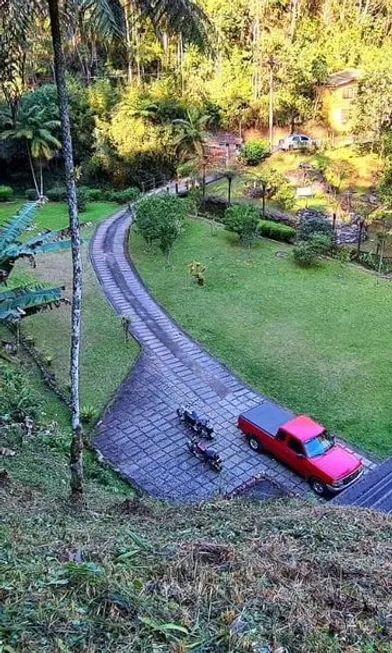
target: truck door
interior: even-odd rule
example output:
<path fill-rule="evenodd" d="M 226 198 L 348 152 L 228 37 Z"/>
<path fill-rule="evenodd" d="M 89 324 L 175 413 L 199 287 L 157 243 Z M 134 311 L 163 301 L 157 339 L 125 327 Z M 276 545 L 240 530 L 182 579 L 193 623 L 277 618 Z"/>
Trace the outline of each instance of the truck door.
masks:
<path fill-rule="evenodd" d="M 287 464 L 298 472 L 303 473 L 305 472 L 307 467 L 306 462 L 305 451 L 302 443 L 293 437 L 288 437 L 287 456 Z"/>
<path fill-rule="evenodd" d="M 289 460 L 290 456 L 290 453 L 288 449 L 288 442 L 289 436 L 283 431 L 279 430 L 274 440 L 274 454 L 277 458 L 279 460 L 287 464 L 290 464 Z"/>

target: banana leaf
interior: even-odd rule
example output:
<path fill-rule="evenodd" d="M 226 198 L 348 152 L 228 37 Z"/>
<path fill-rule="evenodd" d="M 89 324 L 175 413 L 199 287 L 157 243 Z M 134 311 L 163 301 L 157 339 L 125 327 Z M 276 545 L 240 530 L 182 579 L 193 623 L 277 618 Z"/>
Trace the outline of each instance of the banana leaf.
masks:
<path fill-rule="evenodd" d="M 37 202 L 28 202 L 17 213 L 4 223 L 0 231 L 0 252 L 2 253 L 5 248 L 16 240 L 31 222 L 36 214 L 37 208 Z"/>

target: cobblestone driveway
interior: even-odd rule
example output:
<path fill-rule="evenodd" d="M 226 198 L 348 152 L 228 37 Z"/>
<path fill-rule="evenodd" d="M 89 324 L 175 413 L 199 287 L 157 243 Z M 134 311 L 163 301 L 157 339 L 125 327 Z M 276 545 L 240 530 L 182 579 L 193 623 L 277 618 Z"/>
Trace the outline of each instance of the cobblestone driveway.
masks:
<path fill-rule="evenodd" d="M 125 478 L 149 494 L 163 499 L 181 501 L 195 501 L 210 497 L 218 493 L 229 493 L 262 472 L 267 474 L 290 491 L 305 495 L 309 490 L 308 485 L 292 472 L 269 457 L 253 453 L 236 428 L 236 420 L 240 412 L 261 402 L 264 398 L 245 385 L 225 367 L 189 338 L 149 295 L 126 254 L 127 234 L 131 220 L 129 213 L 119 212 L 98 227 L 90 244 L 90 255 L 94 268 L 108 300 L 118 314 L 131 316 L 131 333 L 141 345 L 142 351 L 138 362 L 118 391 L 114 400 L 105 412 L 95 434 L 94 445 L 108 462 Z M 176 409 L 181 403 L 189 404 L 212 419 L 217 433 L 215 446 L 223 458 L 224 468 L 221 474 L 214 472 L 191 455 L 186 446 L 188 430 L 177 418 Z"/>

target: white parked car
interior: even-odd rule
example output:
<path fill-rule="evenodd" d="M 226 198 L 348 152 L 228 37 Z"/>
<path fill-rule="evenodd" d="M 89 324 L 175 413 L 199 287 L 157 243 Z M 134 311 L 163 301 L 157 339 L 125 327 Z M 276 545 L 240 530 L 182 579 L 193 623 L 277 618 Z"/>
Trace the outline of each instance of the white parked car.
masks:
<path fill-rule="evenodd" d="M 292 134 L 284 139 L 280 140 L 278 146 L 280 150 L 288 151 L 293 150 L 306 148 L 310 148 L 314 144 L 313 140 L 309 137 L 305 135 L 301 134 Z"/>

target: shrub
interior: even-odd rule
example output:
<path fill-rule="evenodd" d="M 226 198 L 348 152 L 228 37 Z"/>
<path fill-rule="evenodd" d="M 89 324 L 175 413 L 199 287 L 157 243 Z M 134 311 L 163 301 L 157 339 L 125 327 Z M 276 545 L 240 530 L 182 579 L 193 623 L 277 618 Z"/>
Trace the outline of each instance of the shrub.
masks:
<path fill-rule="evenodd" d="M 135 226 L 149 244 L 157 242 L 162 252 L 168 257 L 175 241 L 180 235 L 183 229 L 183 223 L 188 210 L 188 202 L 175 196 L 164 193 L 156 195 L 144 197 L 136 206 Z"/>
<path fill-rule="evenodd" d="M 4 202 L 9 201 L 12 199 L 13 195 L 13 190 L 10 186 L 0 185 L 0 202 Z"/>
<path fill-rule="evenodd" d="M 196 261 L 192 261 L 192 262 L 188 264 L 188 267 L 190 274 L 194 279 L 197 284 L 204 287 L 205 281 L 205 275 L 206 267 L 201 263 Z"/>
<path fill-rule="evenodd" d="M 77 201 L 78 213 L 82 213 L 86 211 L 87 209 L 88 200 L 87 199 L 87 195 L 86 191 L 81 188 L 77 188 Z"/>
<path fill-rule="evenodd" d="M 27 417 L 34 419 L 38 417 L 41 406 L 37 399 L 24 375 L 18 370 L 0 363 L 0 423 L 21 422 Z"/>
<path fill-rule="evenodd" d="M 282 208 L 289 211 L 293 209 L 295 205 L 296 197 L 294 189 L 287 183 L 285 182 L 280 185 L 280 186 L 275 194 L 274 198 L 277 204 Z"/>
<path fill-rule="evenodd" d="M 55 202 L 61 202 L 66 201 L 66 188 L 62 186 L 56 186 L 46 191 L 46 195 L 49 200 Z"/>
<path fill-rule="evenodd" d="M 121 191 L 113 191 L 106 193 L 106 198 L 110 201 L 115 202 L 119 204 L 125 204 L 134 201 L 140 197 L 141 191 L 136 187 L 131 187 Z"/>
<path fill-rule="evenodd" d="M 79 189 L 84 195 L 88 202 L 94 202 L 105 201 L 107 192 L 105 190 L 98 188 L 91 188 L 87 186 L 80 186 Z"/>
<path fill-rule="evenodd" d="M 250 247 L 258 234 L 259 212 L 256 206 L 249 204 L 245 204 L 243 205 L 237 205 L 228 207 L 225 213 L 224 222 L 227 230 L 238 234 L 241 242 Z"/>
<path fill-rule="evenodd" d="M 303 220 L 300 225 L 298 231 L 298 240 L 306 240 L 310 238 L 315 234 L 322 234 L 328 236 L 332 241 L 333 231 L 332 226 L 327 220 L 321 217 L 315 217 L 307 220 Z"/>
<path fill-rule="evenodd" d="M 254 141 L 252 142 L 245 143 L 241 150 L 240 157 L 244 164 L 250 166 L 256 166 L 269 155 L 270 151 L 270 147 L 268 141 Z"/>
<path fill-rule="evenodd" d="M 293 250 L 294 259 L 297 264 L 304 267 L 309 267 L 316 264 L 319 257 L 325 255 L 329 252 L 331 245 L 331 241 L 329 237 L 325 235 L 316 233 L 306 240 L 300 241 L 296 244 Z"/>
<path fill-rule="evenodd" d="M 35 189 L 27 189 L 25 192 L 25 198 L 30 201 L 35 201 L 38 199 L 37 192 Z"/>
<path fill-rule="evenodd" d="M 105 193 L 106 192 L 101 189 L 94 189 L 90 189 L 89 188 L 86 194 L 88 202 L 99 202 L 104 200 L 105 198 Z"/>
<path fill-rule="evenodd" d="M 296 232 L 294 228 L 287 225 L 268 220 L 259 220 L 259 231 L 261 235 L 275 240 L 286 242 L 290 242 L 294 239 Z"/>
<path fill-rule="evenodd" d="M 379 269 L 380 259 L 379 255 L 374 252 L 360 252 L 355 258 L 356 262 L 360 263 L 362 265 L 367 268 L 378 271 Z M 382 262 L 381 269 L 381 273 L 386 274 L 390 274 L 392 271 L 392 259 L 385 257 Z"/>
<path fill-rule="evenodd" d="M 81 421 L 84 423 L 88 423 L 92 421 L 96 418 L 98 413 L 97 409 L 92 406 L 88 405 L 81 407 L 80 414 Z"/>

